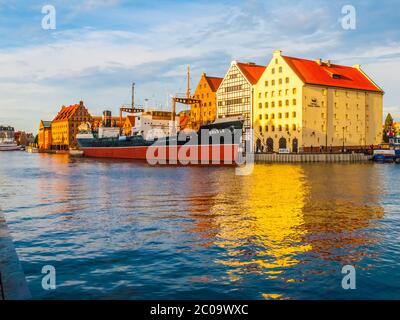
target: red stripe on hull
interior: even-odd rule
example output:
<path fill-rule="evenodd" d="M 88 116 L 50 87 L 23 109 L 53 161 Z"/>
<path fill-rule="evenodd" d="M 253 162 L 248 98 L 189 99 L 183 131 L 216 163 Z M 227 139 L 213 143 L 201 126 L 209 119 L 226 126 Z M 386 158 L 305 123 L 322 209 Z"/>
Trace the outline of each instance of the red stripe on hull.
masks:
<path fill-rule="evenodd" d="M 236 145 L 184 145 L 182 146 L 173 146 L 167 147 L 163 146 L 137 147 L 109 147 L 99 148 L 95 147 L 91 148 L 82 148 L 85 156 L 90 157 L 104 158 L 127 159 L 147 160 L 150 164 L 182 164 L 231 165 L 236 163 L 238 146 Z"/>

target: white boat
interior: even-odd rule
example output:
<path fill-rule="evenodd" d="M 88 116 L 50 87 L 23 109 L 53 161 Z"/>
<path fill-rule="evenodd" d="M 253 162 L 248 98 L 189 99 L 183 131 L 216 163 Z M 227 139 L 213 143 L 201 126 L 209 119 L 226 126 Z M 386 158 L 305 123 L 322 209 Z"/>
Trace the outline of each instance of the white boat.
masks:
<path fill-rule="evenodd" d="M 77 149 L 72 149 L 72 147 L 69 151 L 69 155 L 75 157 L 80 157 L 84 155 L 84 151 Z"/>
<path fill-rule="evenodd" d="M 20 150 L 20 146 L 13 142 L 8 143 L 3 141 L 0 141 L 0 151 L 16 151 Z"/>
<path fill-rule="evenodd" d="M 26 152 L 31 153 L 39 153 L 39 149 L 36 147 L 31 146 L 27 146 L 25 149 Z"/>
<path fill-rule="evenodd" d="M 0 126 L 0 151 L 13 151 L 20 150 L 20 147 L 15 143 L 14 136 L 14 128 L 9 126 Z"/>

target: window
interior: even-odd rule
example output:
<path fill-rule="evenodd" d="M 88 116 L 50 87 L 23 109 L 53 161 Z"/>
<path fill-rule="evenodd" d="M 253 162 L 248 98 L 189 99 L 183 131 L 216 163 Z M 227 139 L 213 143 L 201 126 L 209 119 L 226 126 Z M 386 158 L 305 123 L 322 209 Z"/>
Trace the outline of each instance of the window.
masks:
<path fill-rule="evenodd" d="M 268 87 L 268 81 L 265 81 L 265 87 Z"/>
<path fill-rule="evenodd" d="M 277 103 L 279 103 L 279 107 L 282 107 L 282 101 L 281 100 Z"/>
<path fill-rule="evenodd" d="M 277 58 L 275 60 L 275 64 L 278 64 L 279 62 Z"/>
<path fill-rule="evenodd" d="M 296 112 L 292 112 L 292 117 L 295 118 L 296 118 Z"/>
<path fill-rule="evenodd" d="M 293 106 L 296 106 L 296 102 L 297 103 L 295 98 L 294 100 L 293 98 Z"/>
<path fill-rule="evenodd" d="M 271 118 L 274 119 L 275 119 L 275 114 L 271 114 Z"/>
<path fill-rule="evenodd" d="M 271 97 L 274 97 L 275 95 L 275 91 L 272 91 L 271 93 Z"/>
<path fill-rule="evenodd" d="M 289 90 L 287 88 L 285 91 L 285 95 L 287 96 L 289 94 Z"/>
<path fill-rule="evenodd" d="M 282 96 L 282 90 L 279 90 L 278 95 L 281 96 Z"/>
<path fill-rule="evenodd" d="M 278 131 L 282 131 L 282 126 L 280 124 L 278 127 Z"/>
<path fill-rule="evenodd" d="M 275 86 L 275 80 L 272 80 L 271 84 L 273 85 L 271 86 Z"/>
<path fill-rule="evenodd" d="M 268 102 L 265 102 L 265 108 L 268 108 Z"/>
<path fill-rule="evenodd" d="M 268 120 L 269 116 L 268 118 L 268 114 L 265 114 L 265 119 Z"/>
<path fill-rule="evenodd" d="M 259 99 L 261 99 L 262 95 L 260 91 L 259 95 Z"/>
<path fill-rule="evenodd" d="M 271 107 L 274 108 L 275 106 L 275 102 L 271 102 Z"/>
<path fill-rule="evenodd" d="M 292 130 L 295 131 L 297 130 L 296 125 L 297 124 L 293 124 L 292 126 Z"/>
<path fill-rule="evenodd" d="M 262 103 L 259 103 L 259 109 L 263 108 L 262 107 Z"/>
<path fill-rule="evenodd" d="M 289 85 L 289 80 L 290 82 L 289 77 L 286 77 L 285 81 L 287 85 L 288 83 Z"/>
<path fill-rule="evenodd" d="M 259 120 L 262 120 L 262 114 L 259 115 Z"/>
<path fill-rule="evenodd" d="M 265 98 L 269 97 L 268 96 L 268 92 L 265 92 Z"/>
<path fill-rule="evenodd" d="M 262 133 L 262 126 L 259 126 L 259 132 Z"/>
<path fill-rule="evenodd" d="M 281 119 L 282 117 L 282 113 L 278 113 L 278 119 Z"/>
<path fill-rule="evenodd" d="M 287 123 L 285 126 L 285 131 L 289 132 L 287 131 L 289 131 L 289 126 Z"/>
<path fill-rule="evenodd" d="M 282 67 L 279 67 L 279 73 L 282 73 L 282 69 L 283 71 Z"/>
<path fill-rule="evenodd" d="M 282 85 L 283 81 L 280 77 L 279 82 L 279 84 Z"/>
<path fill-rule="evenodd" d="M 268 132 L 269 131 L 269 127 L 267 126 L 265 126 L 265 131 Z"/>
<path fill-rule="evenodd" d="M 275 74 L 275 68 L 272 68 L 271 73 L 274 74 Z"/>
<path fill-rule="evenodd" d="M 295 88 L 293 88 L 292 92 L 294 93 L 292 94 L 297 94 L 297 89 Z"/>
<path fill-rule="evenodd" d="M 285 118 L 289 118 L 289 112 L 286 112 L 285 114 Z"/>
<path fill-rule="evenodd" d="M 285 100 L 285 105 L 288 106 L 289 106 L 289 100 L 287 100 L 289 99 Z"/>

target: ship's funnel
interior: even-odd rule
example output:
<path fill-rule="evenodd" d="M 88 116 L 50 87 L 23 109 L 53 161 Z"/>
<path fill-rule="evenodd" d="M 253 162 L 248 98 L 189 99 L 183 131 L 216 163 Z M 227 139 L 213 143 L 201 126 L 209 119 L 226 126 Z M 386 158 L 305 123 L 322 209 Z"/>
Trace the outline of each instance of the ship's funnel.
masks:
<path fill-rule="evenodd" d="M 112 117 L 112 112 L 107 110 L 103 112 L 103 117 L 102 121 L 103 123 L 103 127 L 111 127 Z"/>

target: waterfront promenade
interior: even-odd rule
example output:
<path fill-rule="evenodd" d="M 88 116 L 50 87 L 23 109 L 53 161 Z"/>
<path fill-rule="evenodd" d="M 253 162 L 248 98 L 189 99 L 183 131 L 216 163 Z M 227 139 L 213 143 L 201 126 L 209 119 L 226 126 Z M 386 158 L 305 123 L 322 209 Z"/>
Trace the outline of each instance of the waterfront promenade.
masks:
<path fill-rule="evenodd" d="M 20 264 L 12 239 L 7 227 L 4 215 L 0 211 L 0 268 L 2 289 L 0 286 L 0 300 L 2 300 L 4 295 L 4 300 L 17 300 L 30 299 L 31 297 L 26 280 L 25 275 Z"/>
<path fill-rule="evenodd" d="M 255 154 L 254 158 L 256 163 L 350 163 L 367 162 L 372 159 L 372 155 L 367 155 L 360 153 L 326 153 L 315 154 L 311 153 L 309 154 L 282 154 L 270 153 L 268 154 Z"/>

